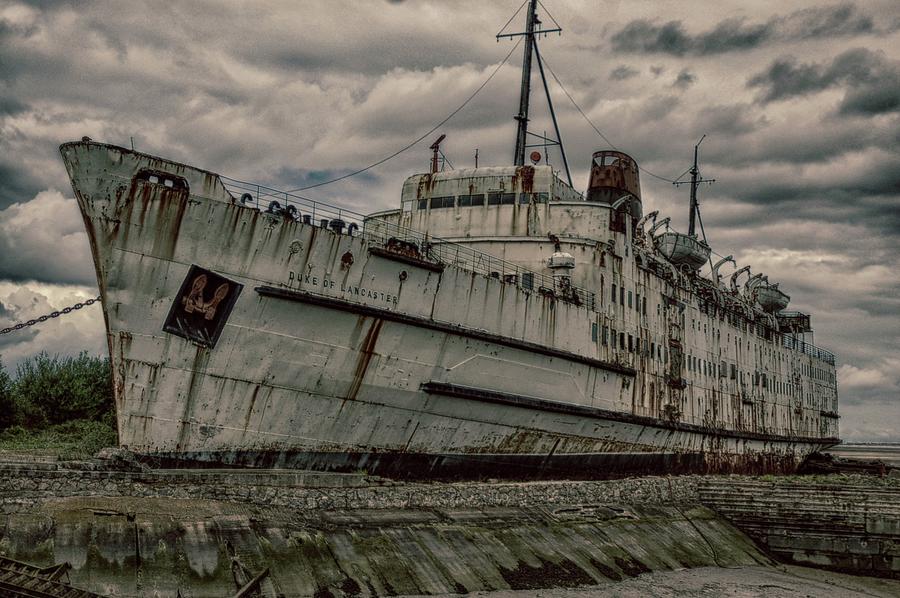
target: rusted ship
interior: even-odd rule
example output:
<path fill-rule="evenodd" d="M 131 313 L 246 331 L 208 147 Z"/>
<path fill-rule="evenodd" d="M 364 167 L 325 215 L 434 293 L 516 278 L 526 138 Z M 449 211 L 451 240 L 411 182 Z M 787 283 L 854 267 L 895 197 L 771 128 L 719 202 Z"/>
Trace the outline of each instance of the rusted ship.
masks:
<path fill-rule="evenodd" d="M 363 215 L 125 148 L 83 140 L 60 147 L 88 233 L 100 289 L 112 365 L 120 444 L 148 458 L 188 463 L 311 468 L 410 477 L 516 477 L 608 476 L 639 472 L 770 472 L 794 470 L 809 453 L 839 442 L 834 355 L 813 345 L 809 315 L 784 311 L 790 298 L 773 283 L 743 266 L 726 285 L 718 271 L 728 259 L 710 263 L 711 248 L 695 235 L 666 230 L 669 220 L 643 214 L 638 164 L 625 153 L 611 150 L 594 153 L 586 193 L 579 193 L 549 165 L 525 164 L 530 67 L 537 22 L 533 0 L 529 7 L 515 165 L 415 174 L 403 184 L 399 209 Z"/>

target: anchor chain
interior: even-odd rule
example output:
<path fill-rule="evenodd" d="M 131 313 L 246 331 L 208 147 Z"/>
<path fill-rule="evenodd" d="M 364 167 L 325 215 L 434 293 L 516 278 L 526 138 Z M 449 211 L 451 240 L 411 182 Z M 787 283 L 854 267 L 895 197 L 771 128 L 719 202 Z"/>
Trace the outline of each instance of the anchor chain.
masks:
<path fill-rule="evenodd" d="M 10 327 L 0 329 L 0 335 L 2 335 L 22 329 L 72 312 L 100 301 L 100 296 L 66 307 L 61 310 L 56 310 L 47 315 L 43 315 L 37 318 L 22 322 Z"/>

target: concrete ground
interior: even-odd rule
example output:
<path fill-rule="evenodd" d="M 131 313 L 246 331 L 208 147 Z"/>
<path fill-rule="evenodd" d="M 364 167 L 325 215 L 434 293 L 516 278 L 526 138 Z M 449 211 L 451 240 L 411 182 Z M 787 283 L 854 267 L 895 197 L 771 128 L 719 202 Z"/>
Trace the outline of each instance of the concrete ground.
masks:
<path fill-rule="evenodd" d="M 861 597 L 896 598 L 900 595 L 900 581 L 856 576 L 803 567 L 787 566 L 768 567 L 755 566 L 751 567 L 729 568 L 706 567 L 673 571 L 652 572 L 618 582 L 581 588 L 513 591 L 478 592 L 468 596 L 491 598 L 585 598 L 598 596 L 616 598 L 671 598 L 694 597 L 727 598 L 853 598 Z"/>

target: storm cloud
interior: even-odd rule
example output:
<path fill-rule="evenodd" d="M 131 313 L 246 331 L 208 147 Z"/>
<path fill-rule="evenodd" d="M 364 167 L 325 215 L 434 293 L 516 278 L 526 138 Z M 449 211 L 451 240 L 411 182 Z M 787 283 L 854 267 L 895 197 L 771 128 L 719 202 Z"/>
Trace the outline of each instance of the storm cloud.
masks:
<path fill-rule="evenodd" d="M 839 108 L 842 114 L 876 114 L 900 110 L 900 61 L 890 60 L 881 52 L 874 52 L 864 48 L 855 48 L 839 54 L 829 63 L 799 63 L 795 57 L 782 58 L 775 61 L 764 71 L 749 79 L 747 85 L 752 88 L 757 87 L 762 89 L 760 101 L 765 102 L 777 101 L 810 94 L 840 86 L 847 90 Z"/>
<path fill-rule="evenodd" d="M 612 36 L 612 45 L 615 50 L 623 52 L 672 54 L 676 56 L 695 55 L 708 55 L 754 49 L 771 42 L 783 42 L 796 40 L 848 36 L 871 33 L 886 33 L 896 29 L 896 22 L 882 29 L 876 27 L 872 16 L 861 11 L 853 4 L 841 4 L 832 6 L 807 8 L 782 16 L 773 17 L 762 23 L 753 23 L 744 18 L 731 18 L 723 20 L 706 32 L 693 35 L 688 33 L 680 19 L 658 24 L 654 20 L 640 19 L 632 21 Z"/>

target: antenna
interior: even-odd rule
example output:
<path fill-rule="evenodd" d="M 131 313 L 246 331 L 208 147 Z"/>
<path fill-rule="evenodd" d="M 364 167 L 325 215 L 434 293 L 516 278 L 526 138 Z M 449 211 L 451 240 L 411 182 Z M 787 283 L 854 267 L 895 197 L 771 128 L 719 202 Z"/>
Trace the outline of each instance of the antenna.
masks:
<path fill-rule="evenodd" d="M 525 157 L 530 91 L 530 83 L 532 54 L 536 52 L 535 35 L 544 34 L 552 32 L 561 32 L 561 28 L 551 29 L 541 29 L 535 30 L 535 25 L 540 25 L 541 21 L 536 17 L 536 11 L 538 0 L 529 0 L 526 21 L 526 32 L 507 34 L 500 33 L 496 34 L 496 39 L 507 37 L 511 38 L 521 36 L 525 36 L 525 46 L 523 58 L 520 94 L 520 104 L 519 111 L 515 119 L 518 123 L 514 160 L 515 166 L 521 166 L 525 164 Z"/>
<path fill-rule="evenodd" d="M 699 209 L 697 198 L 697 189 L 700 183 L 705 183 L 710 185 L 715 182 L 715 179 L 703 179 L 700 173 L 698 159 L 699 146 L 705 138 L 707 134 L 704 134 L 694 147 L 694 158 L 692 167 L 688 171 L 691 175 L 690 186 L 691 184 L 690 201 L 689 226 L 688 235 L 695 235 L 695 222 Z M 674 181 L 673 184 L 677 186 L 688 183 L 686 181 Z"/>

